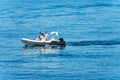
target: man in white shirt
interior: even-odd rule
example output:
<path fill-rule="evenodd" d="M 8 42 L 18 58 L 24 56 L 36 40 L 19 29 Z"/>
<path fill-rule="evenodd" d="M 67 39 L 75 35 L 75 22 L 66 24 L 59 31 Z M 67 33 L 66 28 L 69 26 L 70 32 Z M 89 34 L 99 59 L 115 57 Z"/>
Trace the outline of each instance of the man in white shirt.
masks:
<path fill-rule="evenodd" d="M 45 35 L 45 39 L 47 42 L 48 38 L 48 33 L 46 31 Z"/>

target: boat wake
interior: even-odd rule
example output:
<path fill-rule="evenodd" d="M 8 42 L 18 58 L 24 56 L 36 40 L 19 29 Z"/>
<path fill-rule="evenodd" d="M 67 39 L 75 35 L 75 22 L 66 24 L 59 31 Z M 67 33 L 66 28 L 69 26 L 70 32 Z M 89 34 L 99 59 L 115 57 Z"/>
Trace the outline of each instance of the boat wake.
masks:
<path fill-rule="evenodd" d="M 66 44 L 69 46 L 83 46 L 96 45 L 120 45 L 120 39 L 119 41 L 117 40 L 96 40 L 92 41 L 86 41 L 72 42 L 67 42 Z"/>

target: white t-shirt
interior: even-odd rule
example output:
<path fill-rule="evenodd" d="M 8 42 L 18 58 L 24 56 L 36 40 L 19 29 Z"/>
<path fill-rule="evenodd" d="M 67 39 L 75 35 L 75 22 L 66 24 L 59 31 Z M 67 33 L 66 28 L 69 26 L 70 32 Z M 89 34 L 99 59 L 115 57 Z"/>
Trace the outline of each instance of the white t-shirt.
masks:
<path fill-rule="evenodd" d="M 46 33 L 45 35 L 45 39 L 47 39 L 48 38 L 48 34 Z"/>

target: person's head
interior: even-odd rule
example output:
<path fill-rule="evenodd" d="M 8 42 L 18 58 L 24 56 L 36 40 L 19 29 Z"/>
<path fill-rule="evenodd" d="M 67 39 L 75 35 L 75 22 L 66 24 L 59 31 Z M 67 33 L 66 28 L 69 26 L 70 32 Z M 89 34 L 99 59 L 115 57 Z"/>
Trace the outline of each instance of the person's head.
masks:
<path fill-rule="evenodd" d="M 48 31 L 44 32 L 47 33 L 47 32 Z"/>

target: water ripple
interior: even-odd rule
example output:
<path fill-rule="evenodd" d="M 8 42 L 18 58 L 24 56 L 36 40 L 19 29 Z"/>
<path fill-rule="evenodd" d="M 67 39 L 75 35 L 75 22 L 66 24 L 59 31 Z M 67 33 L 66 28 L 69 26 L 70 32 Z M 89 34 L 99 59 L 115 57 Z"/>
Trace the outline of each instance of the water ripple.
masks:
<path fill-rule="evenodd" d="M 79 8 L 85 8 L 98 7 L 113 7 L 115 5 L 109 4 L 102 3 L 99 3 L 95 4 L 90 4 L 79 6 Z"/>

